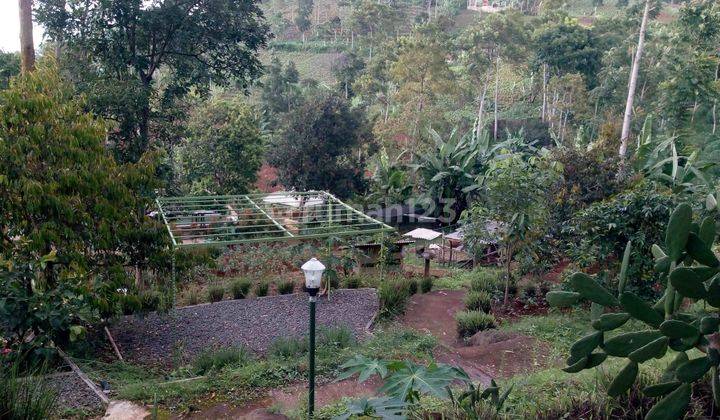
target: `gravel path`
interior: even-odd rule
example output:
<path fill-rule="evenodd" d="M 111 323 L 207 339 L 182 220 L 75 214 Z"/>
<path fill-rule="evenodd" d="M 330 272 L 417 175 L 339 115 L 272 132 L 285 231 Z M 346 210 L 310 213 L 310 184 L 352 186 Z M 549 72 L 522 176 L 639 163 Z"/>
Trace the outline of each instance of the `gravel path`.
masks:
<path fill-rule="evenodd" d="M 306 334 L 308 327 L 308 299 L 305 293 L 217 302 L 176 309 L 165 315 L 153 313 L 141 318 L 130 316 L 122 318 L 111 327 L 111 331 L 124 357 L 135 362 L 147 364 L 168 364 L 173 360 L 173 353 L 181 351 L 184 356 L 191 358 L 207 348 L 243 345 L 257 353 L 264 353 L 278 337 L 299 336 Z M 330 302 L 324 297 L 318 300 L 317 315 L 318 326 L 345 326 L 353 330 L 356 336 L 362 336 L 378 309 L 378 298 L 375 289 L 332 290 Z"/>
<path fill-rule="evenodd" d="M 75 410 L 83 412 L 87 414 L 100 414 L 104 412 L 104 405 L 98 396 L 73 372 L 65 372 L 46 376 L 48 387 L 57 392 L 57 412 L 61 412 L 65 410 Z"/>

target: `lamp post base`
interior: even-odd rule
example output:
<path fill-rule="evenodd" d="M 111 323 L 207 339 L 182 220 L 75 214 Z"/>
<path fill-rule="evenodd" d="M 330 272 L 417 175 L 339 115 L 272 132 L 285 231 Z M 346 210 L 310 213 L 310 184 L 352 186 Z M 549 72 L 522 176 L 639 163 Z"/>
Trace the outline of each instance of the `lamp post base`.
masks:
<path fill-rule="evenodd" d="M 313 419 L 315 400 L 315 329 L 316 307 L 316 296 L 312 295 L 309 298 L 309 307 L 310 311 L 309 322 L 309 383 L 308 406 L 308 418 Z"/>

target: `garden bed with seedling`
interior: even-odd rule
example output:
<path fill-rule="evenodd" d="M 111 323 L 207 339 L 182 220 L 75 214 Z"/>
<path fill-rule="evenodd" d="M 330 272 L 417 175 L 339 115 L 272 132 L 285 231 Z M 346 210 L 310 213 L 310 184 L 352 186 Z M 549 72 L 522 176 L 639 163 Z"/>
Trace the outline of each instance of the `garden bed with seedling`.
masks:
<path fill-rule="evenodd" d="M 304 336 L 309 328 L 307 294 L 294 294 L 267 297 L 224 301 L 175 309 L 166 314 L 151 313 L 143 317 L 129 316 L 121 318 L 110 329 L 125 358 L 136 363 L 169 365 L 175 361 L 192 359 L 204 350 L 211 348 L 243 346 L 259 354 L 265 353 L 271 344 L 280 337 Z M 375 289 L 333 290 L 330 299 L 323 297 L 318 300 L 317 321 L 319 326 L 343 326 L 352 330 L 357 338 L 365 335 L 378 310 L 378 298 Z"/>

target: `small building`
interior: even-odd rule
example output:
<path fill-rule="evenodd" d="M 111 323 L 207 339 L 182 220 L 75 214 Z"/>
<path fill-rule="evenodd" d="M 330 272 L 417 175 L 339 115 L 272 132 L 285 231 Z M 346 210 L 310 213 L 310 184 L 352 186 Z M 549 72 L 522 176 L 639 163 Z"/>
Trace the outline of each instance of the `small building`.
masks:
<path fill-rule="evenodd" d="M 506 9 L 510 8 L 508 2 L 504 0 L 467 0 L 467 9 L 469 10 L 478 11 L 482 13 L 496 13 Z"/>

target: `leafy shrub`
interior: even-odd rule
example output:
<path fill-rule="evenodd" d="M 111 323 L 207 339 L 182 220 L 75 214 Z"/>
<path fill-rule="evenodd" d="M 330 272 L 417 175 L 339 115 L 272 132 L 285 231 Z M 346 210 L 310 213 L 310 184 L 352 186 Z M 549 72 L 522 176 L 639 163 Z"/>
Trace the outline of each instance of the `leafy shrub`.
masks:
<path fill-rule="evenodd" d="M 207 350 L 201 353 L 194 361 L 193 366 L 197 375 L 202 375 L 212 370 L 219 370 L 228 365 L 238 365 L 243 364 L 250 359 L 250 353 L 243 347 L 228 347 L 230 348 L 213 349 Z"/>
<path fill-rule="evenodd" d="M 284 280 L 280 281 L 277 285 L 277 289 L 278 293 L 283 295 L 285 294 L 289 294 L 293 293 L 295 288 L 295 284 L 293 280 L 289 279 L 288 280 Z"/>
<path fill-rule="evenodd" d="M 395 280 L 388 280 L 379 285 L 378 292 L 380 303 L 380 310 L 382 315 L 386 317 L 390 317 L 398 315 L 404 312 L 406 306 L 410 295 L 408 289 L 406 282 Z"/>
<path fill-rule="evenodd" d="M 651 254 L 651 245 L 663 242 L 663 234 L 667 220 L 674 205 L 674 198 L 669 194 L 659 192 L 653 184 L 643 183 L 633 189 L 591 206 L 577 213 L 563 231 L 572 245 L 567 250 L 568 255 L 583 269 L 592 267 L 596 270 L 600 268 L 616 272 L 628 241 L 632 241 L 632 249 L 631 262 L 628 268 L 628 278 L 636 280 L 628 284 L 629 289 L 637 293 L 642 297 L 657 298 L 658 291 L 653 286 L 661 279 L 653 270 L 654 263 Z"/>
<path fill-rule="evenodd" d="M 320 335 L 319 342 L 324 345 L 340 348 L 348 348 L 355 344 L 356 340 L 351 330 L 346 327 L 334 327 L 330 328 L 325 328 L 320 331 Z"/>
<path fill-rule="evenodd" d="M 215 286 L 210 286 L 208 289 L 208 300 L 212 303 L 218 302 L 222 300 L 223 300 L 225 293 L 225 288 L 219 285 L 213 285 Z"/>
<path fill-rule="evenodd" d="M 485 291 L 469 291 L 466 295 L 464 299 L 464 303 L 467 310 L 474 311 L 481 311 L 489 313 L 491 308 L 491 297 L 489 293 Z"/>
<path fill-rule="evenodd" d="M 420 285 L 420 289 L 422 293 L 427 293 L 431 291 L 433 286 L 433 281 L 431 277 L 425 277 L 421 280 Z"/>
<path fill-rule="evenodd" d="M 290 337 L 280 337 L 272 343 L 269 350 L 269 354 L 281 358 L 290 358 L 299 357 L 308 351 L 308 343 L 306 338 Z"/>
<path fill-rule="evenodd" d="M 411 296 L 416 294 L 418 290 L 418 283 L 416 279 L 412 278 L 407 280 L 407 286 L 408 294 Z"/>
<path fill-rule="evenodd" d="M 537 287 L 533 284 L 526 284 L 522 289 L 522 298 L 526 300 L 533 301 L 537 299 L 538 295 L 538 291 Z"/>
<path fill-rule="evenodd" d="M 22 379 L 18 373 L 17 366 L 21 363 L 15 363 L 5 368 L 0 368 L 0 418 L 10 420 L 36 420 L 53 418 L 55 414 L 54 409 L 56 405 L 57 395 L 48 385 L 41 375 L 26 375 Z"/>
<path fill-rule="evenodd" d="M 244 299 L 248 294 L 252 284 L 248 279 L 242 278 L 234 281 L 231 285 L 231 293 L 234 299 Z"/>
<path fill-rule="evenodd" d="M 456 314 L 457 331 L 459 336 L 464 338 L 469 337 L 480 331 L 491 329 L 496 327 L 496 321 L 493 315 L 478 311 L 463 311 Z"/>
<path fill-rule="evenodd" d="M 156 311 L 160 307 L 161 303 L 161 295 L 156 291 L 145 291 L 140 293 L 139 298 L 141 303 L 141 307 L 142 311 L 147 312 Z"/>
<path fill-rule="evenodd" d="M 340 366 L 341 372 L 337 379 L 347 379 L 357 374 L 360 382 L 377 375 L 383 383 L 384 396 L 375 398 L 350 401 L 345 412 L 337 418 L 406 418 L 408 409 L 423 415 L 423 396 L 429 395 L 450 400 L 453 406 L 453 413 L 446 418 L 464 418 L 475 419 L 496 418 L 509 394 L 510 388 L 500 395 L 500 386 L 492 379 L 488 388 L 483 389 L 471 382 L 469 376 L 462 368 L 439 363 L 432 363 L 427 366 L 419 365 L 410 360 L 396 360 L 388 361 L 357 355 Z M 494 413 L 488 411 L 490 415 L 478 417 L 480 412 L 478 404 L 492 404 Z M 462 386 L 458 393 L 453 393 L 457 386 Z M 438 406 L 434 405 L 433 414 L 437 413 Z"/>
<path fill-rule="evenodd" d="M 609 356 L 627 359 L 624 366 L 613 379 L 607 389 L 608 397 L 618 397 L 627 394 L 640 375 L 640 365 L 653 359 L 662 359 L 671 349 L 673 358 L 656 384 L 642 388 L 647 397 L 662 397 L 647 414 L 646 419 L 673 418 L 684 418 L 694 389 L 705 382 L 709 372 L 713 388 L 717 390 L 720 355 L 716 343 L 720 330 L 720 319 L 711 312 L 720 306 L 720 261 L 712 249 L 717 237 L 716 214 L 694 221 L 692 208 L 687 204 L 681 204 L 671 213 L 663 240 L 652 246 L 655 274 L 666 280 L 664 295 L 659 301 L 647 299 L 627 290 L 633 244 L 626 245 L 620 272 L 612 289 L 605 287 L 595 278 L 579 271 L 570 277 L 569 284 L 573 291 L 555 291 L 548 294 L 547 299 L 552 306 L 563 307 L 574 305 L 582 298 L 591 302 L 592 326 L 594 331 L 581 338 L 571 346 L 565 372 L 576 373 L 602 365 Z M 641 329 L 617 334 L 616 330 L 631 320 L 635 321 L 629 325 L 645 324 Z M 687 303 L 702 301 L 702 307 L 709 310 L 681 312 Z M 716 205 L 708 200 L 707 210 L 716 210 Z M 720 400 L 717 393 L 711 392 L 716 406 Z"/>
<path fill-rule="evenodd" d="M 269 287 L 268 283 L 264 281 L 261 281 L 255 285 L 255 295 L 258 297 L 262 297 L 267 296 Z"/>

